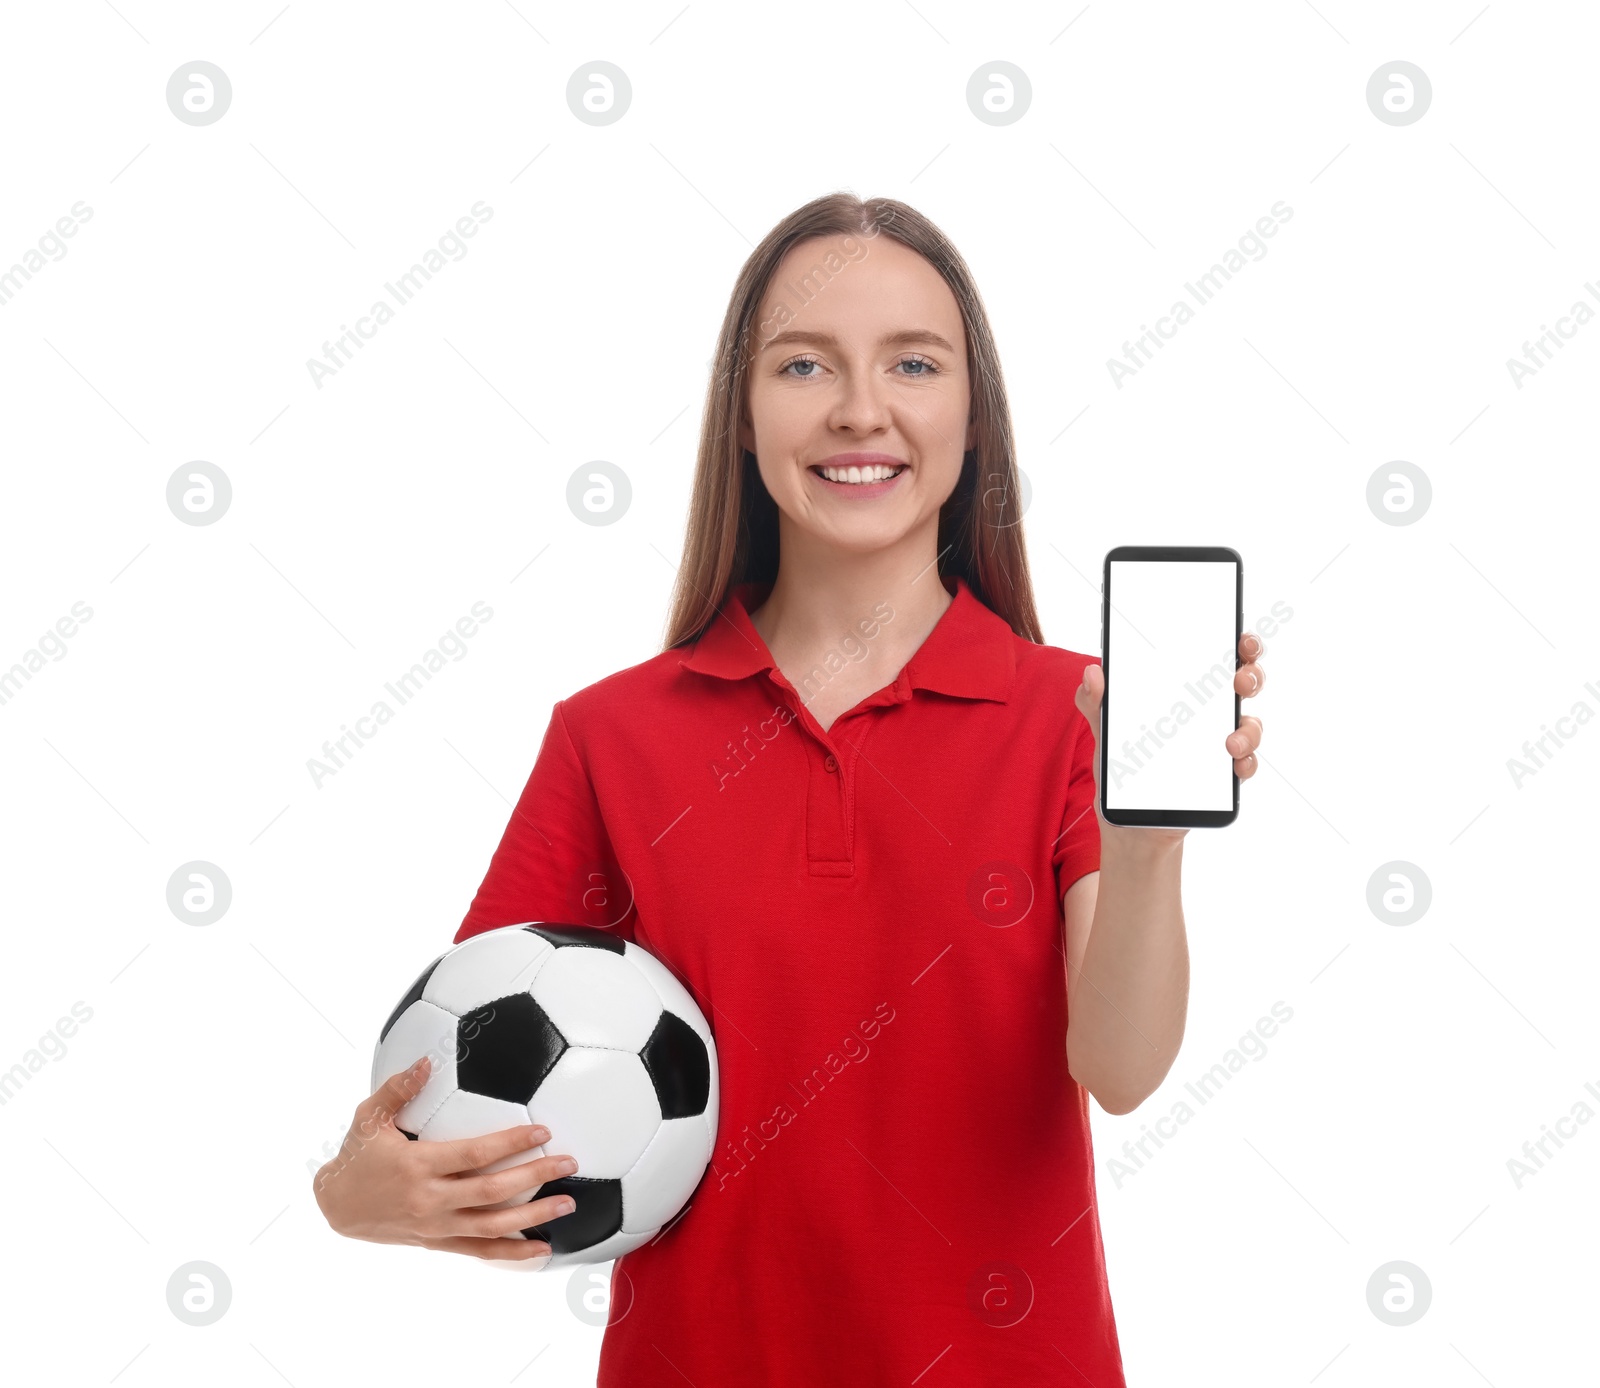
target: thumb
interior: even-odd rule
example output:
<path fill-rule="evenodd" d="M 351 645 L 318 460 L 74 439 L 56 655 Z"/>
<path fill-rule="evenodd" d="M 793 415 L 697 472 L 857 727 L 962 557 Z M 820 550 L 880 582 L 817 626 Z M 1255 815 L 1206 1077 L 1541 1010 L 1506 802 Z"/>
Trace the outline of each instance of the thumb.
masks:
<path fill-rule="evenodd" d="M 1082 681 L 1075 695 L 1075 703 L 1086 718 L 1097 736 L 1099 729 L 1099 710 L 1105 690 L 1104 672 L 1098 662 L 1090 661 L 1084 668 Z"/>
<path fill-rule="evenodd" d="M 364 1135 L 370 1136 L 381 1127 L 393 1126 L 395 1116 L 426 1084 L 431 1074 L 431 1061 L 425 1055 L 409 1068 L 391 1075 L 366 1099 L 357 1106 L 356 1118 Z"/>

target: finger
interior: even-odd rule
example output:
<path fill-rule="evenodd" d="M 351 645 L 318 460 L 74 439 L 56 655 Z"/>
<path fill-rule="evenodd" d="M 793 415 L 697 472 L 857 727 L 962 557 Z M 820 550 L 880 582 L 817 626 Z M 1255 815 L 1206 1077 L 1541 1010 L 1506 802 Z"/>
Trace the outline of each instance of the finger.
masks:
<path fill-rule="evenodd" d="M 496 1205 L 505 1200 L 530 1193 L 543 1184 L 574 1174 L 577 1170 L 577 1162 L 567 1154 L 538 1155 L 500 1171 L 456 1177 L 453 1184 L 452 1202 L 457 1209 L 469 1209 Z"/>
<path fill-rule="evenodd" d="M 1260 719 L 1252 715 L 1246 715 L 1240 718 L 1239 726 L 1226 739 L 1227 748 L 1236 759 L 1244 757 L 1251 753 L 1260 743 L 1262 727 Z"/>
<path fill-rule="evenodd" d="M 1256 632 L 1245 632 L 1240 639 L 1238 653 L 1241 659 L 1247 662 L 1257 660 L 1265 651 L 1264 641 Z"/>
<path fill-rule="evenodd" d="M 356 1121 L 364 1133 L 371 1134 L 377 1127 L 391 1124 L 395 1115 L 426 1084 L 430 1069 L 429 1059 L 425 1056 L 408 1069 L 390 1076 L 370 1096 L 359 1103 L 355 1109 Z"/>
<path fill-rule="evenodd" d="M 460 1210 L 451 1222 L 466 1237 L 475 1237 L 491 1240 L 505 1237 L 524 1229 L 543 1226 L 572 1213 L 575 1205 L 574 1197 L 565 1193 L 557 1193 L 506 1209 L 492 1210 Z"/>
<path fill-rule="evenodd" d="M 1242 697 L 1250 697 L 1260 692 L 1264 684 L 1264 672 L 1260 666 L 1252 662 L 1236 668 L 1234 679 L 1234 690 Z"/>
<path fill-rule="evenodd" d="M 489 1239 L 450 1236 L 422 1240 L 421 1246 L 438 1251 L 467 1254 L 486 1260 L 547 1261 L 551 1255 L 550 1245 L 545 1241 L 507 1238 Z"/>
<path fill-rule="evenodd" d="M 1096 663 L 1091 663 L 1085 666 L 1081 683 L 1074 695 L 1075 702 L 1079 708 L 1092 723 L 1097 723 L 1098 706 L 1104 694 L 1105 680 L 1103 669 Z"/>
<path fill-rule="evenodd" d="M 1105 686 L 1104 672 L 1097 664 L 1091 663 L 1084 668 L 1082 681 L 1074 694 L 1074 704 L 1091 729 L 1093 755 L 1091 759 L 1097 788 L 1099 780 L 1099 754 L 1102 714 L 1102 703 Z"/>
<path fill-rule="evenodd" d="M 1258 765 L 1256 756 L 1253 752 L 1243 758 L 1236 758 L 1234 764 L 1236 774 L 1241 781 L 1246 780 L 1254 775 Z"/>
<path fill-rule="evenodd" d="M 549 1130 L 541 1125 L 520 1125 L 469 1139 L 442 1140 L 416 1144 L 422 1150 L 431 1174 L 441 1177 L 461 1173 L 470 1177 L 482 1175 L 488 1167 L 505 1158 L 538 1146 L 550 1139 Z"/>

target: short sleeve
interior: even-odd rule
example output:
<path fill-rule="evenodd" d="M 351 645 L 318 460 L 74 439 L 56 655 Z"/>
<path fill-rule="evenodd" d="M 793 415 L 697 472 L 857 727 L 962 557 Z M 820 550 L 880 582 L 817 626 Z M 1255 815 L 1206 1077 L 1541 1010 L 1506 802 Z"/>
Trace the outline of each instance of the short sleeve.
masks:
<path fill-rule="evenodd" d="M 474 935 L 497 927 L 535 921 L 593 926 L 633 941 L 636 916 L 630 882 L 616 859 L 590 777 L 571 736 L 562 702 L 556 703 L 533 768 L 491 860 L 489 868 L 452 942 L 457 944 Z"/>
<path fill-rule="evenodd" d="M 1094 754 L 1096 738 L 1086 719 L 1078 715 L 1078 732 L 1073 743 L 1065 806 L 1052 853 L 1052 862 L 1056 872 L 1056 901 L 1060 901 L 1067 890 L 1081 876 L 1100 869 L 1099 821 L 1095 806 Z"/>

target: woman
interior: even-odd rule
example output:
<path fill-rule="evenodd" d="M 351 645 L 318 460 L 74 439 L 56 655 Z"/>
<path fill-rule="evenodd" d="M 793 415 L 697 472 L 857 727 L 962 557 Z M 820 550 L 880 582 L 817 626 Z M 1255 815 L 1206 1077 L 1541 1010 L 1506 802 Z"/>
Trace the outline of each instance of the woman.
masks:
<path fill-rule="evenodd" d="M 1184 830 L 1112 827 L 1095 809 L 1101 672 L 1093 659 L 1041 643 L 1018 519 L 1018 479 L 999 359 L 970 271 L 940 231 L 902 202 L 834 194 L 799 209 L 775 228 L 744 266 L 724 320 L 704 421 L 687 536 L 663 652 L 557 703 L 531 776 L 456 939 L 526 920 L 583 922 L 639 941 L 693 991 L 717 1034 L 722 1112 L 711 1166 L 686 1211 L 660 1237 L 617 1260 L 599 1385 L 722 1384 L 1123 1383 L 1095 1200 L 1087 1095 L 1118 1115 L 1134 1109 L 1167 1074 L 1184 1033 L 1188 972 L 1179 878 Z M 393 1077 L 356 1111 L 372 1135 L 319 1198 L 339 1232 L 504 1260 L 549 1252 L 499 1237 L 558 1214 L 541 1200 L 497 1212 L 483 1208 L 561 1175 L 557 1154 L 487 1176 L 482 1169 L 549 1136 L 522 1128 L 464 1145 L 408 1144 L 388 1120 L 426 1074 Z M 1261 723 L 1247 716 L 1226 741 L 1241 779 L 1254 774 Z M 1260 690 L 1259 637 L 1243 637 L 1235 686 L 1243 696 Z"/>

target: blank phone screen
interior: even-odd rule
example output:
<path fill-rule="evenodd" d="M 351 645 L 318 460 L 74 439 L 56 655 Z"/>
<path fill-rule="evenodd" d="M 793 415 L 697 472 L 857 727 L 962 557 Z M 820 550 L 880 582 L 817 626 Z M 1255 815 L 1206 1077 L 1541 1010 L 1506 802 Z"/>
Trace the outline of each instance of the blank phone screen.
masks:
<path fill-rule="evenodd" d="M 1107 687 L 1104 788 L 1106 808 L 1129 810 L 1232 810 L 1234 802 L 1232 757 L 1224 742 L 1236 727 L 1233 678 L 1236 667 L 1238 565 L 1234 562 L 1112 561 L 1110 567 L 1106 641 Z"/>

